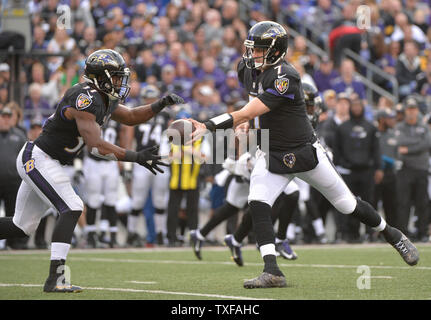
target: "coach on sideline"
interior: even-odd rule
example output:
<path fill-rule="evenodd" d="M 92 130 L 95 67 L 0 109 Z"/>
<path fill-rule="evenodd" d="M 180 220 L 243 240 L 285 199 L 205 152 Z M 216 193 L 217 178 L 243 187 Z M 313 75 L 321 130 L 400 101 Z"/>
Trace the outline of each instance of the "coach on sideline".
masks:
<path fill-rule="evenodd" d="M 5 213 L 7 217 L 14 215 L 15 209 L 15 203 L 17 194 L 21 181 L 16 168 L 16 159 L 22 147 L 27 139 L 21 132 L 13 127 L 12 118 L 12 110 L 8 107 L 4 107 L 0 112 L 0 176 L 0 204 L 3 200 L 5 209 Z M 19 249 L 26 244 L 20 239 L 15 240 L 8 240 L 7 245 L 14 249 Z"/>
<path fill-rule="evenodd" d="M 415 239 L 422 241 L 428 241 L 427 233 L 429 220 L 428 203 L 428 173 L 431 142 L 431 134 L 427 125 L 420 122 L 420 113 L 417 101 L 412 97 L 407 97 L 404 107 L 405 115 L 404 121 L 398 123 L 395 129 L 395 135 L 397 140 L 398 154 L 398 158 L 402 163 L 401 169 L 397 173 L 397 182 L 398 194 L 403 196 L 398 197 L 398 228 L 407 235 L 411 204 L 415 206 L 415 214 L 418 218 L 417 225 L 418 230 Z"/>

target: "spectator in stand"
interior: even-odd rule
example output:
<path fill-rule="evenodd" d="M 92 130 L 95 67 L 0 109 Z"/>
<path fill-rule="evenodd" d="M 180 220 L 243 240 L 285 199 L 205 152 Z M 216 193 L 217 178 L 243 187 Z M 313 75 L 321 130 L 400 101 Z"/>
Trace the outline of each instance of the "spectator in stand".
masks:
<path fill-rule="evenodd" d="M 109 11 L 106 16 L 103 20 L 103 24 L 102 25 L 98 25 L 97 30 L 97 40 L 102 41 L 107 34 L 113 31 L 116 25 L 115 22 L 115 14 L 111 11 Z"/>
<path fill-rule="evenodd" d="M 93 51 L 97 48 L 101 46 L 101 42 L 97 39 L 97 30 L 93 27 L 86 27 L 83 34 L 83 38 L 78 42 L 78 46 L 80 50 L 83 55 L 88 56 Z"/>
<path fill-rule="evenodd" d="M 166 41 L 164 37 L 160 35 L 156 35 L 154 39 L 152 50 L 155 58 L 158 65 L 161 66 L 162 64 L 165 60 L 167 55 L 168 49 Z"/>
<path fill-rule="evenodd" d="M 130 91 L 129 95 L 126 99 L 126 105 L 131 108 L 138 107 L 136 106 L 142 105 L 141 92 L 141 86 L 140 82 L 136 80 L 132 80 L 131 82 L 130 80 Z"/>
<path fill-rule="evenodd" d="M 221 17 L 220 12 L 214 9 L 210 9 L 206 12 L 205 17 L 205 22 L 202 27 L 205 33 L 205 39 L 206 43 L 208 43 L 213 39 L 222 39 L 223 35 L 223 31 Z"/>
<path fill-rule="evenodd" d="M 220 94 L 214 87 L 213 81 L 207 80 L 202 82 L 196 83 L 192 90 L 192 95 L 193 99 L 191 104 L 192 108 L 193 117 L 200 121 L 204 121 L 218 114 L 225 112 L 226 108 L 225 104 L 221 103 Z"/>
<path fill-rule="evenodd" d="M 48 82 L 45 81 L 46 77 L 46 69 L 42 63 L 37 62 L 32 65 L 31 74 L 31 78 L 33 83 L 37 83 L 41 85 L 41 93 L 43 98 L 49 103 L 50 107 L 54 108 L 56 103 L 59 101 L 60 89 L 60 76 L 61 76 L 60 72 L 56 72 L 52 73 L 50 77 Z"/>
<path fill-rule="evenodd" d="M 161 82 L 159 86 L 161 92 L 164 93 L 177 93 L 177 94 L 182 91 L 182 86 L 178 87 L 178 83 L 175 83 L 175 79 L 176 75 L 175 68 L 173 65 L 168 64 L 163 66 L 161 74 Z"/>
<path fill-rule="evenodd" d="M 127 39 L 129 44 L 138 45 L 138 46 L 142 44 L 143 34 L 143 29 L 145 21 L 143 16 L 139 14 L 135 14 L 132 18 L 130 26 L 125 29 L 125 36 Z"/>
<path fill-rule="evenodd" d="M 355 16 L 356 12 L 355 6 L 352 2 L 348 2 L 343 8 L 342 15 L 343 15 L 341 19 L 335 23 L 329 35 L 329 47 L 331 52 L 331 56 L 334 62 L 335 67 L 339 68 L 342 59 L 343 49 L 348 48 L 358 54 L 359 54 L 361 49 L 361 44 L 362 38 L 361 34 L 363 31 L 357 27 L 356 18 Z"/>
<path fill-rule="evenodd" d="M 26 127 L 29 127 L 31 119 L 38 117 L 43 119 L 44 122 L 52 113 L 53 111 L 48 102 L 42 97 L 42 86 L 38 83 L 32 83 L 29 87 L 29 97 L 25 100 L 24 111 L 24 120 L 26 124 Z"/>
<path fill-rule="evenodd" d="M 430 58 L 429 56 L 427 65 L 425 71 L 418 75 L 418 79 L 417 92 L 423 96 L 426 98 L 424 99 L 430 100 L 431 98 L 431 56 Z"/>
<path fill-rule="evenodd" d="M 399 97 L 401 101 L 407 96 L 413 93 L 417 88 L 417 77 L 421 72 L 420 63 L 420 59 L 418 55 L 419 51 L 418 46 L 414 41 L 409 41 L 404 44 L 404 49 L 402 54 L 400 55 L 396 64 L 396 76 L 399 86 Z"/>
<path fill-rule="evenodd" d="M 187 61 L 182 59 L 177 62 L 175 73 L 176 75 L 174 82 L 177 86 L 182 88 L 182 90 L 179 94 L 186 102 L 191 100 L 191 93 L 194 82 L 194 77 L 192 69 L 189 65 Z"/>
<path fill-rule="evenodd" d="M 306 20 L 306 24 L 313 26 L 319 26 L 319 30 L 320 36 L 318 40 L 319 42 L 319 46 L 324 47 L 323 44 L 327 41 L 328 37 L 333 25 L 337 21 L 341 18 L 341 13 L 340 9 L 336 6 L 332 6 L 331 0 L 317 0 L 317 6 L 310 9 L 309 14 Z"/>
<path fill-rule="evenodd" d="M 315 83 L 318 90 L 322 93 L 327 90 L 331 89 L 331 82 L 336 78 L 340 75 L 339 74 L 333 67 L 333 63 L 328 56 L 323 56 L 321 60 L 320 59 L 319 69 L 314 72 L 313 77 Z"/>
<path fill-rule="evenodd" d="M 238 36 L 238 39 L 245 39 L 247 36 L 247 27 L 244 22 L 240 19 L 240 15 L 238 2 L 233 0 L 227 0 L 223 2 L 222 9 L 222 24 L 224 28 L 231 26 L 235 31 Z"/>
<path fill-rule="evenodd" d="M 87 27 L 95 27 L 95 23 L 90 9 L 90 5 L 89 2 L 87 2 L 79 0 L 70 0 L 70 3 L 72 26 L 78 18 L 84 22 L 84 28 Z"/>
<path fill-rule="evenodd" d="M 49 53 L 58 54 L 66 52 L 71 52 L 76 45 L 75 40 L 68 35 L 66 29 L 57 28 L 55 32 L 54 36 L 48 44 L 47 50 Z M 65 58 L 61 57 L 50 57 L 48 60 L 48 69 L 52 72 L 56 71 L 62 64 Z"/>
<path fill-rule="evenodd" d="M 333 90 L 337 93 L 345 92 L 350 95 L 355 92 L 365 103 L 366 98 L 364 85 L 361 80 L 354 75 L 355 71 L 355 66 L 352 60 L 348 59 L 343 59 L 341 63 L 340 70 L 340 76 L 333 80 L 331 84 Z"/>
<path fill-rule="evenodd" d="M 182 57 L 183 45 L 179 42 L 175 42 L 171 44 L 167 55 L 162 65 L 168 65 L 166 64 L 172 65 L 175 67 L 177 63 Z"/>
<path fill-rule="evenodd" d="M 105 23 L 105 21 L 108 17 L 109 11 L 113 8 L 114 4 L 114 0 L 99 0 L 97 4 L 97 6 L 92 7 L 92 14 L 97 28 L 102 27 Z M 104 37 L 101 37 L 100 40 Z"/>
<path fill-rule="evenodd" d="M 222 42 L 223 44 L 222 49 L 220 54 L 221 56 L 221 60 L 219 66 L 226 72 L 236 66 L 232 66 L 241 56 L 238 49 L 241 45 L 239 39 L 240 39 L 238 34 L 233 27 L 227 25 L 224 30 Z"/>
<path fill-rule="evenodd" d="M 241 86 L 238 79 L 237 71 L 233 70 L 227 71 L 226 81 L 220 89 L 221 100 L 226 104 L 234 104 L 241 100 L 246 100 L 247 96 L 245 90 Z"/>
<path fill-rule="evenodd" d="M 3 79 L 0 78 L 0 105 L 3 105 L 9 102 L 9 95 L 8 86 L 6 82 L 3 82 Z"/>
<path fill-rule="evenodd" d="M 292 48 L 288 50 L 286 59 L 291 63 L 293 64 L 299 61 L 308 73 L 313 68 L 311 67 L 310 66 L 310 58 L 307 45 L 306 38 L 302 36 L 297 36 L 294 40 L 293 48 Z"/>
<path fill-rule="evenodd" d="M 416 25 L 410 23 L 408 18 L 405 13 L 398 13 L 395 18 L 396 25 L 393 33 L 390 40 L 399 42 L 404 41 L 406 32 L 410 33 L 413 40 L 420 44 L 421 47 L 423 47 L 426 41 L 426 36 L 422 30 Z"/>
<path fill-rule="evenodd" d="M 215 59 L 212 56 L 206 55 L 202 59 L 200 67 L 197 71 L 195 75 L 197 79 L 201 80 L 209 78 L 214 80 L 215 84 L 215 86 L 218 90 L 225 83 L 225 79 L 226 75 L 225 74 L 221 69 L 217 67 Z"/>
<path fill-rule="evenodd" d="M 139 55 L 136 60 L 136 65 L 135 69 L 140 82 L 146 82 L 148 77 L 151 76 L 155 77 L 156 80 L 159 81 L 161 80 L 161 69 L 159 64 L 157 64 L 156 60 L 151 49 L 152 48 L 147 48 L 139 52 Z"/>
<path fill-rule="evenodd" d="M 20 132 L 25 136 L 26 136 L 27 132 L 26 128 L 22 125 L 23 116 L 23 112 L 22 108 L 19 104 L 14 101 L 11 101 L 4 106 L 7 107 L 12 111 L 11 119 L 10 120 L 12 125 L 16 130 Z"/>
<path fill-rule="evenodd" d="M 298 72 L 301 78 L 301 81 L 305 83 L 307 83 L 313 86 L 314 87 L 316 87 L 316 85 L 312 77 L 306 71 L 302 63 L 299 60 L 293 63 L 292 64 Z"/>
<path fill-rule="evenodd" d="M 42 27 L 43 26 L 37 25 L 36 25 L 33 30 L 33 37 L 32 50 L 46 50 L 48 45 L 48 43 L 46 40 L 46 33 Z"/>
<path fill-rule="evenodd" d="M 158 18 L 156 29 L 156 33 L 163 36 L 166 40 L 167 39 L 170 28 L 170 21 L 168 17 L 162 16 Z"/>

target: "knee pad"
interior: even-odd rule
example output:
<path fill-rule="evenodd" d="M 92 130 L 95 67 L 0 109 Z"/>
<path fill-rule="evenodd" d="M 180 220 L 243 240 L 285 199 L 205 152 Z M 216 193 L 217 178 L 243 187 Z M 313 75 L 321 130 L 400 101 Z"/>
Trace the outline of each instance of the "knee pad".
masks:
<path fill-rule="evenodd" d="M 340 212 L 344 214 L 351 214 L 355 209 L 357 205 L 357 201 L 355 197 L 354 196 L 350 194 L 350 195 L 343 196 L 337 199 L 332 203 L 335 208 Z"/>

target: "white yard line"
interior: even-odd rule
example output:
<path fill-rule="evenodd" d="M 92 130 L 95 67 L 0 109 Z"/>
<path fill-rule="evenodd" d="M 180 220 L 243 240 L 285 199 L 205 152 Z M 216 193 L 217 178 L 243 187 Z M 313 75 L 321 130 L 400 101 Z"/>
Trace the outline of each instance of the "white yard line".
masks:
<path fill-rule="evenodd" d="M 128 283 L 141 284 L 157 284 L 157 282 L 153 281 L 139 281 L 134 280 L 130 281 L 124 281 Z"/>
<path fill-rule="evenodd" d="M 240 296 L 234 296 L 214 294 L 199 293 L 183 292 L 179 292 L 159 290 L 149 290 L 126 288 L 115 288 L 93 287 L 81 287 L 85 290 L 107 291 L 120 292 L 144 293 L 157 294 L 179 295 L 184 296 L 189 296 L 204 297 L 225 299 L 242 300 L 271 300 L 273 299 L 261 298 L 256 298 Z M 16 284 L 0 283 L 0 287 L 41 287 L 44 285 L 34 284 Z"/>
<path fill-rule="evenodd" d="M 143 263 L 166 264 L 174 264 L 197 265 L 234 265 L 234 263 L 229 261 L 192 261 L 170 260 L 160 260 L 138 259 L 127 259 L 105 258 L 93 258 L 75 257 L 71 256 L 68 261 L 104 262 L 121 263 Z M 284 267 L 292 267 L 325 268 L 356 268 L 359 266 L 357 265 L 322 264 L 300 264 L 292 262 L 293 263 L 280 263 L 279 266 Z M 431 270 L 431 267 L 425 266 L 416 266 L 412 267 L 406 266 L 384 266 L 380 265 L 376 266 L 370 265 L 369 268 L 376 269 L 423 270 Z M 46 257 L 34 257 L 24 256 L 20 257 L 12 255 L 10 256 L 0 255 L 0 260 L 46 260 Z M 246 266 L 261 266 L 264 264 L 262 263 L 244 262 Z"/>

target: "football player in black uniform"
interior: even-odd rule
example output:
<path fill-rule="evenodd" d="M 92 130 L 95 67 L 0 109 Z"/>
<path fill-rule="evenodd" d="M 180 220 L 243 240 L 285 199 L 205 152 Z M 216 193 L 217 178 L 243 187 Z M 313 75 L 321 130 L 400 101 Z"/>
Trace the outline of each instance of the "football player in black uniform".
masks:
<path fill-rule="evenodd" d="M 250 193 L 248 199 L 253 221 L 253 227 L 264 263 L 263 273 L 255 278 L 244 282 L 244 288 L 287 287 L 285 277 L 277 265 L 276 258 L 274 234 L 270 216 L 272 205 L 281 192 L 294 177 L 300 178 L 321 192 L 337 210 L 345 214 L 351 214 L 367 225 L 383 233 L 384 237 L 400 254 L 406 263 L 413 266 L 419 261 L 418 249 L 400 231 L 388 225 L 371 205 L 354 197 L 327 157 L 325 149 L 321 146 L 314 133 L 305 111 L 304 96 L 299 74 L 289 63 L 284 60 L 288 45 L 287 31 L 279 24 L 269 21 L 263 21 L 254 25 L 249 31 L 248 36 L 244 43 L 246 50 L 238 67 L 238 75 L 250 96 L 250 101 L 240 110 L 220 115 L 203 123 L 190 119 L 197 129 L 192 133 L 193 141 L 209 131 L 234 127 L 250 120 L 254 129 L 269 130 L 269 162 L 261 149 L 256 152 L 256 164 L 251 174 Z"/>
<path fill-rule="evenodd" d="M 122 148 L 101 139 L 100 127 L 111 118 L 125 125 L 137 125 L 150 119 L 168 105 L 183 103 L 183 99 L 172 93 L 151 104 L 130 109 L 120 103 L 127 97 L 130 89 L 128 83 L 130 72 L 120 54 L 112 50 L 97 50 L 86 59 L 85 72 L 85 82 L 77 84 L 66 91 L 55 112 L 44 125 L 42 134 L 33 142 L 26 142 L 17 158 L 17 169 L 23 181 L 18 192 L 14 217 L 0 218 L 0 239 L 26 236 L 32 234 L 36 229 L 43 215 L 48 207 L 55 207 L 60 214 L 53 232 L 51 246 L 51 261 L 49 275 L 44 286 L 44 292 L 80 292 L 81 288 L 70 284 L 64 277 L 65 262 L 69 249 L 74 228 L 84 208 L 82 201 L 73 190 L 70 180 L 64 172 L 62 166 L 70 164 L 85 145 L 92 154 L 105 159 L 139 163 L 155 174 L 164 171 L 158 166 L 166 164 L 160 161 L 156 146 L 136 152 Z"/>

